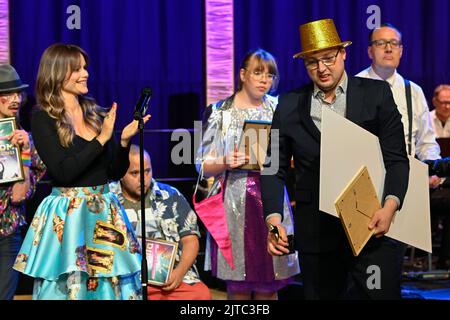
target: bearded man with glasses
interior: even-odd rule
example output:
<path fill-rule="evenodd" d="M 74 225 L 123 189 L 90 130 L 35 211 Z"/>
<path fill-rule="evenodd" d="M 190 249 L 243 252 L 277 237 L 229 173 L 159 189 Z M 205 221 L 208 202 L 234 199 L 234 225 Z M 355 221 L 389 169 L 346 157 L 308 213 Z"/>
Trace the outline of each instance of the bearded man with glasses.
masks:
<path fill-rule="evenodd" d="M 282 224 L 283 193 L 291 158 L 293 157 L 296 177 L 296 188 L 295 192 L 296 210 L 294 217 L 295 245 L 300 254 L 300 265 L 306 299 L 399 299 L 404 246 L 384 236 L 389 230 L 394 214 L 401 207 L 408 185 L 409 168 L 400 113 L 397 109 L 388 84 L 384 82 L 348 76 L 345 70 L 346 48 L 351 42 L 341 40 L 332 19 L 324 19 L 300 25 L 301 51 L 293 57 L 303 58 L 306 70 L 312 82 L 298 89 L 280 96 L 279 103 L 272 120 L 272 132 L 277 129 L 279 137 L 268 150 L 268 159 L 274 161 L 279 160 L 279 170 L 273 175 L 261 173 L 261 189 L 265 219 L 269 229 L 278 228 L 278 237 L 268 232 L 267 249 L 273 256 L 288 253 L 286 231 Z M 329 108 L 349 120 L 378 136 L 386 168 L 383 207 L 376 211 L 368 227 L 375 228 L 375 234 L 358 256 L 354 257 L 340 220 L 319 210 L 320 158 L 322 108 Z M 380 288 L 372 289 L 367 285 L 372 274 L 366 271 L 372 266 L 379 266 Z M 279 159 L 272 159 L 271 150 L 278 147 Z M 271 163 L 267 161 L 265 167 L 270 167 Z M 334 178 L 328 176 L 328 183 Z"/>

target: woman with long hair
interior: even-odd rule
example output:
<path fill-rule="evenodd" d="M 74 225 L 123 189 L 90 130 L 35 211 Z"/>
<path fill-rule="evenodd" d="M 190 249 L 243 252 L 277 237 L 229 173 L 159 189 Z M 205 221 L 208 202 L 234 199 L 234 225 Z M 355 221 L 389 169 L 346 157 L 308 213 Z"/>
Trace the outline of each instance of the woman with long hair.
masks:
<path fill-rule="evenodd" d="M 53 44 L 45 50 L 40 61 L 36 89 L 39 110 L 33 114 L 31 124 L 37 150 L 45 164 L 53 186 L 51 194 L 44 199 L 37 210 L 15 263 L 15 269 L 35 278 L 33 299 L 139 299 L 141 292 L 139 277 L 141 266 L 139 245 L 124 211 L 116 197 L 108 190 L 108 180 L 118 180 L 126 173 L 129 163 L 130 139 L 138 132 L 138 123 L 135 119 L 122 130 L 119 144 L 113 135 L 117 106 L 114 102 L 108 113 L 99 107 L 92 98 L 87 97 L 88 89 L 88 54 L 77 45 Z M 105 232 L 122 241 L 110 241 L 111 237 L 104 237 Z M 145 116 L 144 123 L 151 117 Z"/>

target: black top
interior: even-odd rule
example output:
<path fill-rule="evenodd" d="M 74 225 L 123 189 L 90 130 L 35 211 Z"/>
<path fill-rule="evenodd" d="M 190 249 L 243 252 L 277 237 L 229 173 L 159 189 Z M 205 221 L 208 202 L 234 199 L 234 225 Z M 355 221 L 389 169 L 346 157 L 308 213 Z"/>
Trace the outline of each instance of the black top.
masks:
<path fill-rule="evenodd" d="M 86 140 L 79 136 L 75 135 L 73 142 L 68 148 L 63 147 L 60 143 L 56 128 L 56 120 L 52 118 L 43 110 L 39 110 L 33 114 L 31 122 L 31 130 L 36 148 L 39 155 L 47 167 L 47 173 L 52 180 L 55 187 L 81 187 L 102 185 L 108 182 L 108 180 L 118 180 L 124 176 L 129 166 L 129 145 L 126 149 L 116 143 L 114 136 L 103 146 L 95 138 L 90 141 Z"/>

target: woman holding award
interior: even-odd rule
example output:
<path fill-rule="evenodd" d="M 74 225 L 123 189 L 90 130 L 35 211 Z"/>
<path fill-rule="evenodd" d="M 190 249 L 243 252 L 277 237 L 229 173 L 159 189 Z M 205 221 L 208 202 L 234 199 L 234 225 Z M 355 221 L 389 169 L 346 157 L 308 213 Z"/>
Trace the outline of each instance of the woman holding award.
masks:
<path fill-rule="evenodd" d="M 141 265 L 139 245 L 126 216 L 116 197 L 108 190 L 108 180 L 119 180 L 125 173 L 129 165 L 128 155 L 130 139 L 137 133 L 138 121 L 133 121 L 122 130 L 120 144 L 116 142 L 113 135 L 117 106 L 114 102 L 108 113 L 99 107 L 93 99 L 87 97 L 88 89 L 87 82 L 89 74 L 87 70 L 88 56 L 84 50 L 75 45 L 55 44 L 45 49 L 40 62 L 36 85 L 37 98 L 40 109 L 33 116 L 31 124 L 36 147 L 46 166 L 53 183 L 52 193 L 43 200 L 36 213 L 15 263 L 15 269 L 35 278 L 33 299 L 118 299 L 140 299 L 141 289 L 139 278 Z M 122 234 L 123 243 L 109 242 L 99 234 L 106 228 L 113 233 Z M 149 115 L 143 121 L 148 121 Z"/>
<path fill-rule="evenodd" d="M 7 154 L 13 152 L 14 156 L 6 155 L 1 155 L 0 179 L 0 300 L 9 300 L 13 298 L 18 283 L 19 275 L 12 267 L 23 240 L 19 229 L 26 224 L 25 213 L 25 202 L 33 196 L 36 185 L 45 172 L 45 167 L 37 153 L 30 134 L 20 127 L 19 118 L 19 112 L 25 96 L 24 90 L 29 86 L 23 83 L 15 69 L 9 64 L 0 65 L 0 142 Z M 23 172 L 22 177 L 12 178 L 10 172 Z M 8 149 L 12 145 L 14 150 Z M 13 129 L 15 122 L 16 130 Z"/>
<path fill-rule="evenodd" d="M 280 257 L 273 257 L 268 254 L 266 246 L 267 229 L 263 216 L 261 197 L 260 192 L 259 171 L 239 169 L 249 161 L 251 157 L 238 150 L 245 120 L 271 121 L 277 104 L 277 99 L 267 94 L 276 90 L 278 79 L 278 71 L 276 61 L 270 53 L 261 49 L 248 52 L 240 66 L 238 88 L 236 93 L 224 100 L 208 106 L 205 112 L 204 129 L 201 147 L 197 156 L 196 162 L 199 170 L 207 177 L 221 178 L 223 182 L 226 222 L 232 247 L 233 269 L 229 264 L 213 240 L 209 241 L 210 266 L 215 276 L 227 282 L 228 299 L 277 299 L 277 291 L 288 284 L 292 276 L 299 272 L 297 253 Z M 286 194 L 283 221 L 288 231 L 293 233 L 291 208 Z"/>

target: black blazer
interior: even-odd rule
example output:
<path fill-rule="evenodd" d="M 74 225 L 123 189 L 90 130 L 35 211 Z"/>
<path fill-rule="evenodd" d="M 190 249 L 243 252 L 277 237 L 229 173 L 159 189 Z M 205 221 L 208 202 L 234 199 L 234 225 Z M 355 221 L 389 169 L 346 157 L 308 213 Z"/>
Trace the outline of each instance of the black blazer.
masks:
<path fill-rule="evenodd" d="M 273 119 L 272 130 L 279 129 L 279 141 L 272 140 L 273 148 L 279 148 L 279 169 L 275 175 L 261 175 L 261 189 L 265 216 L 274 213 L 282 213 L 283 199 L 283 192 L 291 157 L 294 157 L 296 184 L 295 198 L 296 202 L 295 229 L 297 249 L 303 252 L 321 252 L 335 249 L 346 238 L 340 220 L 327 214 L 319 213 L 320 142 L 321 136 L 310 115 L 313 83 L 296 90 L 280 96 L 279 103 Z M 347 104 L 346 111 L 346 118 L 379 137 L 386 172 L 384 190 L 384 195 L 396 195 L 402 203 L 408 186 L 409 170 L 409 162 L 407 156 L 402 122 L 389 86 L 386 82 L 349 76 L 346 97 Z M 271 156 L 269 147 L 268 156 Z"/>

